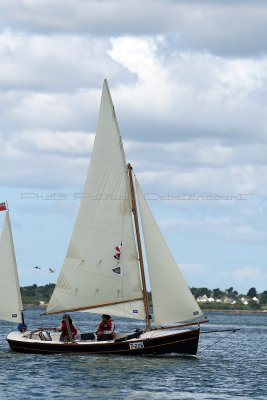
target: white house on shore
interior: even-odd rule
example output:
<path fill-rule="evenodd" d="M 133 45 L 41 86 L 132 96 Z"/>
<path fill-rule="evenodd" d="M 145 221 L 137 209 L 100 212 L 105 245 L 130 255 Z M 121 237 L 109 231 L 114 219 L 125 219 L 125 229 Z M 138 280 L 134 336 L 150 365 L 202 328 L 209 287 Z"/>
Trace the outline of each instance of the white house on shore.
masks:
<path fill-rule="evenodd" d="M 244 305 L 248 305 L 248 301 L 243 297 L 240 299 L 241 301 Z"/>
<path fill-rule="evenodd" d="M 225 298 L 224 296 L 223 303 L 226 304 L 232 304 L 230 305 L 236 304 L 236 300 L 233 299 L 226 296 Z"/>
<path fill-rule="evenodd" d="M 259 299 L 258 298 L 254 296 L 252 299 L 254 301 L 258 303 L 259 303 Z"/>
<path fill-rule="evenodd" d="M 204 303 L 209 302 L 213 302 L 216 300 L 212 297 L 208 298 L 207 295 L 202 295 L 204 296 L 198 296 L 197 298 L 197 302 L 202 302 Z"/>

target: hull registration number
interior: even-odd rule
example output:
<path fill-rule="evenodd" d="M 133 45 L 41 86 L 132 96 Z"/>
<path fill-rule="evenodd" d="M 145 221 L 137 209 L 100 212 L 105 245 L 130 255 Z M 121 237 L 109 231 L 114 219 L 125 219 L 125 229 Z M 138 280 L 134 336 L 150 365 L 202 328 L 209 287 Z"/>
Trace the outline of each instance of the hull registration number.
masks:
<path fill-rule="evenodd" d="M 142 342 L 137 342 L 133 343 L 129 343 L 130 350 L 131 349 L 145 348 L 144 347 L 144 343 Z"/>

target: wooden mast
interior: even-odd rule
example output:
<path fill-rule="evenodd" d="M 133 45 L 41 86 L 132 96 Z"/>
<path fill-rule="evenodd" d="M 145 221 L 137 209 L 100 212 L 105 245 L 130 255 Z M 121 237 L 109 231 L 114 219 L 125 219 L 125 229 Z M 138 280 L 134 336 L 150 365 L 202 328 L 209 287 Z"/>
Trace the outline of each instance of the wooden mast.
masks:
<path fill-rule="evenodd" d="M 127 166 L 129 175 L 130 185 L 131 198 L 132 206 L 132 210 L 134 217 L 135 226 L 137 243 L 140 268 L 142 285 L 144 306 L 146 317 L 146 330 L 150 330 L 151 329 L 149 309 L 148 296 L 147 291 L 145 274 L 144 267 L 142 251 L 140 235 L 138 216 L 136 204 L 135 194 L 132 175 L 132 167 L 130 163 Z"/>

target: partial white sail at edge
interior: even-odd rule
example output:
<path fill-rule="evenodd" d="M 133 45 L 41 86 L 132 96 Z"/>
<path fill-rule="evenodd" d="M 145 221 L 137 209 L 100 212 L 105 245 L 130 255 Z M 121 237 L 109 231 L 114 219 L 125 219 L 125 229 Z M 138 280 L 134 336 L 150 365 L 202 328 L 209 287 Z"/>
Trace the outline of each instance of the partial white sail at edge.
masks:
<path fill-rule="evenodd" d="M 9 213 L 9 211 L 6 212 L 2 234 L 0 238 L 0 273 L 1 277 L 0 286 L 0 319 L 2 320 L 20 323 L 22 322 L 22 315 L 23 307 L 21 297 L 17 268 L 17 267 L 12 234 Z"/>
<path fill-rule="evenodd" d="M 107 83 L 105 80 L 103 89 L 95 141 L 88 173 L 78 214 L 65 260 L 54 291 L 47 308 L 47 314 L 75 310 L 83 312 L 86 308 L 90 312 L 111 313 L 115 315 L 141 319 L 145 317 L 138 263 L 138 259 L 134 236 L 127 169 L 123 147 L 114 109 Z M 113 257 L 116 253 L 116 246 L 121 246 L 120 260 Z"/>
<path fill-rule="evenodd" d="M 156 222 L 144 197 L 140 187 L 136 178 L 136 186 L 138 202 L 140 213 L 148 266 L 151 288 L 153 305 L 154 319 L 155 325 L 163 325 L 178 322 L 191 321 L 199 317 L 204 316 L 182 275 L 164 239 Z"/>

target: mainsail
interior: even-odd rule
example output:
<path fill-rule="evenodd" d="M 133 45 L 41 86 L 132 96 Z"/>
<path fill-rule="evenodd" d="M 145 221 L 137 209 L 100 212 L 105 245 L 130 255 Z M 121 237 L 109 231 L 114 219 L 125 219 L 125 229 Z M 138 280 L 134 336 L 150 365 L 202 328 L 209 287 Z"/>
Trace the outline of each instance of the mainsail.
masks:
<path fill-rule="evenodd" d="M 203 314 L 186 283 L 166 243 L 154 218 L 144 197 L 137 179 L 136 180 L 136 188 L 141 220 L 146 252 L 151 288 L 153 305 L 154 321 L 156 325 L 162 325 L 176 322 L 191 321 L 204 315 Z"/>
<path fill-rule="evenodd" d="M 127 170 L 123 146 L 114 109 L 107 82 L 104 83 L 95 141 L 89 169 L 78 214 L 65 260 L 54 291 L 47 307 L 47 314 L 68 311 L 87 311 L 97 313 L 109 313 L 113 315 L 144 319 L 144 307 L 135 240 L 134 236 Z M 120 250 L 118 255 L 118 246 Z"/>
<path fill-rule="evenodd" d="M 2 234 L 0 238 L 0 273 L 1 277 L 0 284 L 0 319 L 8 321 L 22 323 L 22 311 L 23 309 L 19 284 L 15 254 L 9 214 L 9 211 L 6 212 Z"/>

